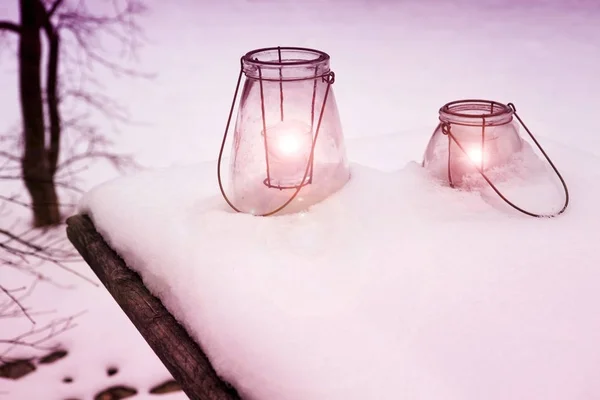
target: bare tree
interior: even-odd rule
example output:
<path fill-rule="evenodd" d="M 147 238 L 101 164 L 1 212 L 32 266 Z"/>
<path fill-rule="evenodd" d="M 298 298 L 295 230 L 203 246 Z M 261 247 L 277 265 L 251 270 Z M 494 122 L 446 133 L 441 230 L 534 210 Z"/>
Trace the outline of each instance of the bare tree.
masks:
<path fill-rule="evenodd" d="M 64 103 L 71 99 L 95 108 L 114 117 L 122 118 L 99 93 L 89 93 L 82 89 L 78 81 L 85 79 L 93 82 L 93 75 L 83 72 L 95 64 L 110 68 L 114 72 L 132 74 L 136 72 L 122 68 L 100 52 L 98 44 L 102 36 L 111 37 L 128 50 L 135 50 L 140 30 L 134 19 L 145 9 L 137 0 L 113 1 L 114 9 L 110 16 L 92 13 L 83 1 L 72 2 L 63 0 L 19 0 L 20 22 L 0 21 L 0 29 L 18 35 L 18 66 L 20 102 L 22 126 L 23 151 L 20 157 L 22 179 L 31 198 L 34 226 L 41 227 L 57 225 L 62 221 L 55 181 L 58 170 L 63 133 L 68 128 L 82 130 L 80 118 L 65 122 L 62 113 Z M 70 160 L 69 164 L 93 156 L 105 156 L 109 153 L 81 154 Z M 42 84 L 43 43 L 46 47 L 45 85 Z M 101 142 L 96 137 L 87 137 L 97 145 Z M 72 71 L 78 71 L 78 78 Z M 59 83 L 59 77 L 65 78 Z"/>
<path fill-rule="evenodd" d="M 135 60 L 135 51 L 141 43 L 141 31 L 136 21 L 145 10 L 141 0 L 108 0 L 99 5 L 96 0 L 91 8 L 84 0 L 17 0 L 20 21 L 0 21 L 0 30 L 5 43 L 13 37 L 17 42 L 18 83 L 21 115 L 21 122 L 13 131 L 0 135 L 0 180 L 10 191 L 0 190 L 0 269 L 12 269 L 31 276 L 33 283 L 26 287 L 9 287 L 0 280 L 0 320 L 8 318 L 28 318 L 33 324 L 35 312 L 25 305 L 25 301 L 39 281 L 52 281 L 41 267 L 49 264 L 79 274 L 68 265 L 81 260 L 66 242 L 63 229 L 55 229 L 61 222 L 65 209 L 71 210 L 80 192 L 78 175 L 89 167 L 90 160 L 101 159 L 120 169 L 134 165 L 130 157 L 112 151 L 112 144 L 93 122 L 94 117 L 102 117 L 114 127 L 129 121 L 123 107 L 105 94 L 97 76 L 98 66 L 114 74 L 140 77 L 149 76 L 125 67 L 129 59 Z M 48 339 L 72 326 L 72 317 L 59 319 L 43 327 L 32 326 L 31 330 L 17 337 L 0 338 L 0 343 L 37 348 Z M 33 215 L 31 228 L 18 219 L 24 209 Z M 102 46 L 106 41 L 111 42 L 109 47 Z M 5 353 L 0 353 L 1 363 Z"/>

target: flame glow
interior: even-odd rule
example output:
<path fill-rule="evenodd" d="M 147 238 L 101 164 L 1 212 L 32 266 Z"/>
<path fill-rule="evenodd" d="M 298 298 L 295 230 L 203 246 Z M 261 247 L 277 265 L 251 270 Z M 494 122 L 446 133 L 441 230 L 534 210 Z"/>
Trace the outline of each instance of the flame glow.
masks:
<path fill-rule="evenodd" d="M 300 159 L 304 165 L 310 152 L 312 144 L 312 135 L 310 126 L 302 122 L 293 120 L 291 121 L 281 122 L 270 128 L 267 131 L 269 146 L 269 151 L 274 158 L 273 161 L 277 159 L 287 163 Z"/>
<path fill-rule="evenodd" d="M 472 148 L 467 151 L 467 154 L 470 159 L 479 166 L 480 166 L 483 159 L 483 154 L 480 148 Z"/>
<path fill-rule="evenodd" d="M 310 182 L 310 177 L 308 174 L 305 181 L 305 174 L 309 165 L 313 139 L 310 125 L 300 121 L 292 120 L 290 121 L 282 121 L 267 129 L 265 138 L 268 152 L 268 177 L 271 183 L 277 187 L 283 186 L 288 187 L 294 187 L 305 182 Z"/>
<path fill-rule="evenodd" d="M 302 147 L 301 142 L 299 139 L 299 135 L 294 133 L 290 131 L 280 135 L 277 140 L 278 153 L 284 156 L 291 156 L 296 155 L 300 151 Z"/>

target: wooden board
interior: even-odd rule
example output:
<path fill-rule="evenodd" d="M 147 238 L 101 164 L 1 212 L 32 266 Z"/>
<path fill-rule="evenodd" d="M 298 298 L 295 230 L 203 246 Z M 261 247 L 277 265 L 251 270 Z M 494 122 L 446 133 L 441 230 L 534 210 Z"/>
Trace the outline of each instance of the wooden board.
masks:
<path fill-rule="evenodd" d="M 240 399 L 235 389 L 221 379 L 216 373 L 200 345 L 193 340 L 182 325 L 168 312 L 159 299 L 152 295 L 143 283 L 139 275 L 127 267 L 124 261 L 104 240 L 96 230 L 90 218 L 85 215 L 76 215 L 67 219 L 67 236 L 77 250 L 166 367 L 191 400 L 227 400 Z"/>

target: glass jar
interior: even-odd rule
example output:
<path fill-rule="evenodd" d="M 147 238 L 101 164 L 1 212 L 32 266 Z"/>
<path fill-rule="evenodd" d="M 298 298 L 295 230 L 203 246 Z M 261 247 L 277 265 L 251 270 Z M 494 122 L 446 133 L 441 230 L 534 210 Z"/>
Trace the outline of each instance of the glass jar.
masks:
<path fill-rule="evenodd" d="M 230 163 L 230 197 L 227 201 L 238 211 L 259 215 L 269 214 L 284 205 L 285 212 L 294 212 L 316 203 L 340 189 L 349 179 L 350 175 L 342 129 L 332 85 L 335 77 L 330 68 L 330 57 L 324 52 L 312 49 L 289 47 L 275 47 L 250 51 L 242 57 L 240 77 L 245 76 L 239 103 Z"/>
<path fill-rule="evenodd" d="M 480 177 L 479 171 L 484 172 L 492 168 L 499 167 L 508 163 L 515 153 L 519 152 L 523 147 L 523 141 L 519 133 L 517 124 L 513 119 L 514 110 L 508 106 L 494 101 L 482 100 L 461 100 L 445 104 L 439 111 L 439 123 L 432 136 L 424 154 L 423 165 L 433 176 L 441 180 L 447 180 L 451 186 L 461 186 L 468 176 Z"/>

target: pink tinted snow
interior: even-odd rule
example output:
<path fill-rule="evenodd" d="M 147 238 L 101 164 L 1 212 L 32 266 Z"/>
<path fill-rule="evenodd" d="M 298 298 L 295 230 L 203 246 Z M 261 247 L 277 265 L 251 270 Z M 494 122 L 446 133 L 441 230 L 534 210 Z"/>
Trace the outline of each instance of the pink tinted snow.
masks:
<path fill-rule="evenodd" d="M 599 216 L 600 186 L 596 181 L 600 169 L 582 168 L 585 155 L 551 145 L 550 151 L 563 161 L 574 201 L 568 213 L 557 219 L 532 219 L 500 206 L 492 195 L 461 192 L 445 188 L 428 178 L 416 162 L 391 173 L 354 165 L 350 182 L 342 191 L 304 213 L 271 218 L 232 213 L 220 197 L 215 184 L 213 163 L 146 172 L 103 184 L 86 195 L 80 209 L 91 214 L 98 230 L 203 346 L 218 372 L 240 389 L 245 398 L 266 400 L 343 399 L 491 399 L 524 398 L 535 400 L 590 398 L 600 395 L 600 384 L 595 377 L 600 361 L 600 318 L 595 314 L 600 278 L 600 255 L 592 238 L 600 236 Z M 534 208 L 560 204 L 559 191 L 535 169 L 503 187 Z M 383 147 L 416 141 L 414 135 L 369 141 Z"/>

